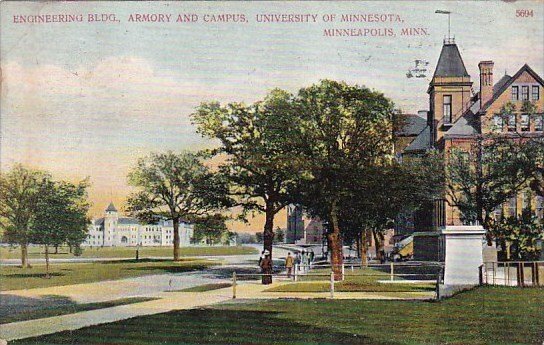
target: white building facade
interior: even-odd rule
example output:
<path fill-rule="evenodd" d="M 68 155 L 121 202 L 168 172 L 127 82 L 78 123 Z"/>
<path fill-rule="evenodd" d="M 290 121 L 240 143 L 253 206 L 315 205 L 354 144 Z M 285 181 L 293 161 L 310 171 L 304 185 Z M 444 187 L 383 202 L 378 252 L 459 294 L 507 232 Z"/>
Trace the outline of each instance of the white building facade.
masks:
<path fill-rule="evenodd" d="M 160 221 L 156 224 L 141 224 L 136 218 L 120 217 L 118 212 L 112 202 L 105 211 L 105 217 L 94 219 L 89 229 L 88 235 L 82 246 L 100 246 L 104 247 L 123 246 L 169 246 L 173 244 L 174 234 L 172 221 Z M 180 246 L 190 246 L 194 231 L 193 225 L 185 222 L 180 222 L 179 226 Z"/>

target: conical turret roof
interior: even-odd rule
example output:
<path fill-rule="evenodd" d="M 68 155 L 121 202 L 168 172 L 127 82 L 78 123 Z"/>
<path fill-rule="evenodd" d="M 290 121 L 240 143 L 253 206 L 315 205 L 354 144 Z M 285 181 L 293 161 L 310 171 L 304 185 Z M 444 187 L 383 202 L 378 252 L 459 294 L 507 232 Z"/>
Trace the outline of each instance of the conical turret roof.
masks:
<path fill-rule="evenodd" d="M 114 202 L 110 202 L 109 206 L 107 207 L 106 212 L 118 212 L 116 208 L 113 203 Z"/>
<path fill-rule="evenodd" d="M 469 75 L 466 69 L 458 48 L 455 43 L 444 43 L 438 62 L 434 75 L 434 77 L 468 77 Z"/>

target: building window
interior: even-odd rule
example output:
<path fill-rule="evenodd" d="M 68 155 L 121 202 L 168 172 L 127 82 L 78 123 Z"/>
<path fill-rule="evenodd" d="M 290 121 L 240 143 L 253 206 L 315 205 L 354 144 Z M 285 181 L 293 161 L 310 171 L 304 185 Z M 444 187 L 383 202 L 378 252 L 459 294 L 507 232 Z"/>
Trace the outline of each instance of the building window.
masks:
<path fill-rule="evenodd" d="M 509 201 L 509 216 L 511 217 L 515 217 L 517 214 L 517 196 L 513 196 Z"/>
<path fill-rule="evenodd" d="M 444 95 L 443 98 L 443 107 L 444 123 L 447 124 L 451 124 L 452 122 L 452 96 L 450 95 Z"/>
<path fill-rule="evenodd" d="M 536 86 L 532 86 L 532 100 L 539 100 L 539 87 L 537 84 Z"/>
<path fill-rule="evenodd" d="M 536 205 L 536 211 L 537 217 L 541 219 L 544 218 L 544 197 L 540 196 L 537 196 Z"/>
<path fill-rule="evenodd" d="M 521 117 L 521 131 L 529 131 L 529 115 L 527 114 L 522 114 Z"/>
<path fill-rule="evenodd" d="M 515 101 L 519 100 L 519 87 L 517 86 L 512 86 L 511 92 L 512 94 L 512 100 Z"/>
<path fill-rule="evenodd" d="M 522 86 L 522 100 L 529 100 L 529 86 Z"/>
<path fill-rule="evenodd" d="M 526 191 L 522 193 L 522 210 L 528 209 L 529 207 L 529 210 L 531 206 L 530 204 L 531 196 L 530 192 Z"/>
<path fill-rule="evenodd" d="M 502 116 L 495 116 L 493 119 L 493 126 L 492 130 L 495 132 L 502 132 L 503 130 L 503 120 Z"/>
<path fill-rule="evenodd" d="M 543 131 L 543 128 L 544 116 L 538 116 L 534 118 L 534 121 L 535 131 Z"/>
<path fill-rule="evenodd" d="M 512 114 L 508 115 L 508 131 L 511 132 L 515 132 L 516 130 L 516 116 L 515 114 Z"/>

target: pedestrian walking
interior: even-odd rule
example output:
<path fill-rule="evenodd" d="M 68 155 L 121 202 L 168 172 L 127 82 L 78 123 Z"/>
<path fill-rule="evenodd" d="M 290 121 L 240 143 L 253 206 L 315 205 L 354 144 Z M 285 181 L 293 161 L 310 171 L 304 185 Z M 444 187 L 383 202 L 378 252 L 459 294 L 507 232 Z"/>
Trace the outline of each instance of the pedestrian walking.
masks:
<path fill-rule="evenodd" d="M 302 270 L 305 274 L 307 270 L 307 255 L 306 251 L 303 250 L 301 256 L 301 261 L 303 269 L 304 270 Z"/>
<path fill-rule="evenodd" d="M 265 257 L 261 260 L 260 264 L 262 275 L 263 273 L 262 280 L 262 284 L 267 285 L 272 283 L 272 261 L 270 256 L 270 252 L 266 249 L 264 252 Z"/>
<path fill-rule="evenodd" d="M 298 268 L 298 271 L 302 270 L 301 269 L 301 257 L 300 252 L 297 252 L 295 258 L 295 262 Z"/>
<path fill-rule="evenodd" d="M 294 263 L 294 259 L 290 252 L 289 251 L 288 255 L 285 260 L 285 265 L 287 272 L 287 277 L 290 278 L 291 278 Z"/>

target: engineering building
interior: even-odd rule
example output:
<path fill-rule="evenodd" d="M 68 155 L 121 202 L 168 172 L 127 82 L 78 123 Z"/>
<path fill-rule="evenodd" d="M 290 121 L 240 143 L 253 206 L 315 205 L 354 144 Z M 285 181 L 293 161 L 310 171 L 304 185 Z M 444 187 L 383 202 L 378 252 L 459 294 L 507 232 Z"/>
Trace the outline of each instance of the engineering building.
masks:
<path fill-rule="evenodd" d="M 449 38 L 444 41 L 436 69 L 427 91 L 429 95 L 429 110 L 425 127 L 420 132 L 401 152 L 402 159 L 408 159 L 422 154 L 431 149 L 436 149 L 447 152 L 451 147 L 468 148 L 478 137 L 491 134 L 512 138 L 526 137 L 539 138 L 544 137 L 543 127 L 544 121 L 543 79 L 525 63 L 513 76 L 505 75 L 494 83 L 494 61 L 482 61 L 478 64 L 480 72 L 479 77 L 480 91 L 474 92 L 471 77 L 467 72 L 464 63 L 454 39 Z M 413 230 L 433 232 L 446 225 L 463 225 L 461 213 L 445 199 L 413 216 Z M 497 214 L 518 215 L 529 206 L 536 215 L 543 219 L 544 199 L 527 189 L 496 210 Z M 536 112 L 529 114 L 523 111 L 525 102 L 531 102 L 536 108 Z M 503 114 L 502 111 L 507 104 L 516 106 L 513 114 Z M 413 249 L 416 254 L 418 247 L 415 240 Z M 423 246 L 430 245 L 423 240 Z"/>
<path fill-rule="evenodd" d="M 88 235 L 82 246 L 100 246 L 104 247 L 123 246 L 172 246 L 174 235 L 172 221 L 166 221 L 162 220 L 155 224 L 141 224 L 137 219 L 128 217 L 120 217 L 118 211 L 112 203 L 106 208 L 104 217 L 93 220 L 92 224 L 89 229 Z M 180 222 L 179 228 L 180 242 L 180 246 L 190 246 L 193 235 L 193 225 L 186 222 Z"/>

